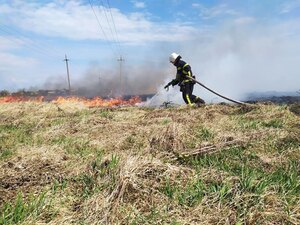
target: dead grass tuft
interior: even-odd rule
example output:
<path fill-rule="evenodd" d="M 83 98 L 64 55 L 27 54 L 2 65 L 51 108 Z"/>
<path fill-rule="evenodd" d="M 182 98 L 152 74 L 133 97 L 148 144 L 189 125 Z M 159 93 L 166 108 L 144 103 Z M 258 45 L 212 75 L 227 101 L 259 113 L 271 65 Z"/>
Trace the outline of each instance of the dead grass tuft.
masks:
<path fill-rule="evenodd" d="M 193 175 L 194 172 L 190 169 L 180 166 L 175 166 L 170 164 L 164 163 L 157 159 L 153 159 L 137 156 L 130 156 L 122 160 L 116 180 L 114 188 L 111 192 L 94 196 L 93 198 L 86 202 L 84 208 L 87 209 L 87 217 L 89 222 L 100 221 L 105 224 L 113 224 L 120 223 L 120 221 L 125 221 L 132 210 L 129 206 L 133 206 L 136 211 L 143 214 L 151 213 L 152 207 L 154 205 L 163 205 L 168 202 L 167 197 L 160 192 L 161 187 L 165 185 L 166 177 L 174 184 L 179 183 L 178 177 L 181 182 L 189 180 Z"/>

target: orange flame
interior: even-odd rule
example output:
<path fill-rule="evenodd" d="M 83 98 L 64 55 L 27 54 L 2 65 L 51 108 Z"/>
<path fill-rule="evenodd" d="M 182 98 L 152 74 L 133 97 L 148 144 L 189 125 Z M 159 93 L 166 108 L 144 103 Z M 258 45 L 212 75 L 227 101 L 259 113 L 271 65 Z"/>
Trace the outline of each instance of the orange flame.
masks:
<path fill-rule="evenodd" d="M 100 97 L 94 97 L 93 99 L 89 99 L 82 97 L 64 97 L 60 96 L 50 102 L 57 104 L 72 103 L 82 103 L 88 107 L 110 107 L 117 106 L 134 105 L 141 102 L 142 101 L 140 97 L 138 96 L 133 97 L 128 100 L 124 100 L 121 98 L 107 99 L 103 99 Z M 0 97 L 0 103 L 6 103 L 27 102 L 41 102 L 45 101 L 43 96 L 37 97 L 33 97 L 13 96 L 8 96 L 4 97 Z"/>

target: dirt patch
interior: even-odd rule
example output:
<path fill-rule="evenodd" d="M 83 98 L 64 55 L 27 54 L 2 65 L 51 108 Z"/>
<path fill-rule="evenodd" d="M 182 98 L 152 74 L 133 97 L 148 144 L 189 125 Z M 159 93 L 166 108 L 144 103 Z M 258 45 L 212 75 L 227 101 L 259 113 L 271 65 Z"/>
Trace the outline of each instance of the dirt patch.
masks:
<path fill-rule="evenodd" d="M 17 157 L 1 165 L 0 178 L 0 207 L 6 202 L 13 200 L 19 192 L 22 192 L 23 196 L 26 196 L 30 193 L 34 193 L 39 192 L 42 188 L 51 183 L 54 179 L 59 180 L 63 179 L 63 175 L 61 172 L 61 164 L 55 164 L 47 159 L 40 159 L 40 158 L 25 160 L 21 157 Z"/>

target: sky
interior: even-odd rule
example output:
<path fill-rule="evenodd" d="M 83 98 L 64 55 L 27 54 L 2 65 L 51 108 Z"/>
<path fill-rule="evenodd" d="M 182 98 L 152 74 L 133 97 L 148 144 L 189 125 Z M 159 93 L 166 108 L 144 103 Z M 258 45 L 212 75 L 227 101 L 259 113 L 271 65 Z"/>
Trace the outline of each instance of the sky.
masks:
<path fill-rule="evenodd" d="M 239 98 L 247 93 L 269 91 L 286 91 L 295 92 L 300 89 L 300 0 L 249 0 L 245 1 L 235 0 L 127 0 L 0 0 L 0 90 L 40 89 L 68 88 L 65 57 L 68 57 L 72 88 L 80 90 L 84 94 L 109 96 L 113 92 L 132 94 L 155 93 L 167 82 L 174 78 L 176 72 L 174 66 L 169 63 L 168 57 L 173 52 L 180 54 L 184 60 L 190 64 L 197 79 L 209 87 L 226 95 Z M 210 101 L 214 98 L 198 87 L 195 92 Z M 122 89 L 120 83 L 120 75 L 122 79 Z M 123 62 L 118 61 L 122 55 Z"/>

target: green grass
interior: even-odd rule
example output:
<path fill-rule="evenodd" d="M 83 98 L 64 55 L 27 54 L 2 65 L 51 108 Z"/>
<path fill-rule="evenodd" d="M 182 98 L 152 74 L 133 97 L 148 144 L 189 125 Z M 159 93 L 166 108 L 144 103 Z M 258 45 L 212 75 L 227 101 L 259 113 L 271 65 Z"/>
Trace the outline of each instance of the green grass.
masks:
<path fill-rule="evenodd" d="M 196 137 L 204 141 L 210 141 L 214 138 L 214 134 L 210 129 L 203 127 L 201 127 L 197 129 L 196 132 Z"/>
<path fill-rule="evenodd" d="M 169 178 L 168 180 L 167 178 L 166 183 L 161 189 L 161 190 L 168 198 L 173 199 L 174 199 L 175 195 L 177 191 L 177 187 L 171 184 Z"/>
<path fill-rule="evenodd" d="M 29 216 L 35 218 L 39 216 L 45 209 L 47 207 L 48 207 L 46 200 L 46 192 L 43 192 L 37 196 L 31 196 L 26 200 L 24 200 L 22 194 L 19 193 L 14 203 L 5 203 L 1 210 L 0 224 L 2 225 L 6 225 L 22 223 L 25 219 L 29 217 Z"/>
<path fill-rule="evenodd" d="M 0 146 L 0 160 L 3 160 L 8 158 L 12 156 L 13 155 L 13 151 L 9 149 L 4 149 L 2 150 Z"/>
<path fill-rule="evenodd" d="M 267 176 L 272 184 L 274 185 L 274 189 L 279 193 L 282 195 L 287 196 L 291 196 L 291 197 L 300 195 L 300 180 L 299 161 L 289 161 L 287 165 L 285 166 L 280 166 L 276 168 L 277 169 Z"/>
<path fill-rule="evenodd" d="M 287 135 L 286 137 L 279 139 L 276 140 L 274 144 L 274 148 L 280 153 L 282 153 L 290 149 L 299 149 L 300 147 L 300 137 L 298 137 L 295 135 Z"/>
<path fill-rule="evenodd" d="M 173 121 L 169 118 L 164 118 L 161 122 L 162 125 L 166 125 L 172 122 Z"/>
<path fill-rule="evenodd" d="M 163 193 L 172 201 L 180 205 L 188 207 L 193 207 L 201 203 L 202 199 L 206 196 L 214 199 L 221 202 L 227 199 L 232 199 L 232 193 L 233 189 L 232 185 L 226 182 L 207 182 L 199 178 L 195 178 L 189 182 L 184 186 L 176 184 L 171 184 L 167 178 L 166 183 L 160 190 Z"/>
<path fill-rule="evenodd" d="M 200 202 L 204 196 L 205 194 L 205 187 L 202 180 L 198 179 L 195 180 L 191 182 L 189 182 L 185 188 L 181 189 L 178 188 L 177 199 L 179 204 L 182 205 L 190 207 L 194 206 Z"/>
<path fill-rule="evenodd" d="M 112 119 L 113 118 L 113 114 L 109 111 L 105 110 L 101 110 L 99 113 L 100 116 L 107 119 Z"/>
<path fill-rule="evenodd" d="M 238 176 L 239 178 L 240 186 L 239 184 L 241 190 L 251 192 L 258 194 L 262 194 L 268 186 L 277 186 L 278 193 L 288 193 L 297 194 L 299 193 L 300 177 L 299 170 L 296 168 L 299 168 L 299 161 L 289 161 L 287 165 L 279 165 L 275 167 L 271 173 L 268 168 L 264 168 L 257 159 L 255 155 L 248 154 L 241 148 L 232 148 L 234 149 L 226 150 L 222 153 L 218 153 L 214 155 L 205 156 L 194 159 L 190 159 L 189 164 L 197 168 L 217 168 L 221 171 L 224 171 L 228 173 L 233 176 Z"/>
<path fill-rule="evenodd" d="M 26 125 L 16 125 L 11 124 L 7 125 L 0 125 L 0 160 L 2 160 L 11 157 L 15 152 L 18 146 L 23 145 L 33 145 L 32 128 L 33 127 L 29 127 Z"/>
<path fill-rule="evenodd" d="M 59 190 L 63 191 L 67 188 L 68 182 L 68 180 L 66 179 L 60 180 L 56 180 L 56 178 L 53 182 L 52 188 L 51 189 L 53 194 L 54 194 Z"/>
<path fill-rule="evenodd" d="M 89 154 L 94 153 L 102 149 L 90 144 L 90 141 L 87 139 L 76 137 L 61 135 L 63 136 L 54 137 L 50 142 L 53 146 L 53 144 L 57 144 L 63 147 L 66 153 L 74 155 L 77 155 L 84 158 L 88 156 Z"/>
<path fill-rule="evenodd" d="M 241 172 L 239 175 L 239 188 L 242 192 L 246 192 L 253 193 L 257 195 L 262 195 L 265 191 L 269 184 L 269 182 L 261 176 L 260 172 L 258 172 L 250 167 L 242 166 Z"/>
<path fill-rule="evenodd" d="M 240 127 L 241 128 L 246 130 L 251 129 L 258 129 L 261 125 L 261 121 L 260 121 L 256 119 L 251 119 L 240 117 L 242 118 L 237 118 L 238 123 Z"/>
<path fill-rule="evenodd" d="M 95 160 L 90 163 L 91 171 L 88 173 L 82 173 L 77 176 L 73 177 L 72 180 L 79 187 L 80 197 L 85 199 L 89 198 L 100 191 L 104 190 L 104 189 L 108 190 L 112 190 L 115 186 L 117 179 L 117 170 L 120 158 L 116 155 L 112 155 L 110 160 L 102 161 L 102 154 L 103 153 L 99 152 Z"/>
<path fill-rule="evenodd" d="M 156 222 L 159 217 L 160 219 L 160 215 L 161 216 L 159 212 L 156 208 L 157 207 L 152 207 L 150 211 L 151 212 L 146 215 L 144 214 L 138 214 L 135 216 L 130 224 L 131 225 L 148 224 L 154 224 L 152 225 L 160 224 Z"/>
<path fill-rule="evenodd" d="M 267 122 L 262 122 L 262 124 L 264 127 L 273 128 L 283 128 L 283 124 L 284 125 L 282 120 L 280 119 L 273 119 Z"/>
<path fill-rule="evenodd" d="M 169 218 L 164 210 L 163 210 L 156 206 L 154 206 L 150 208 L 149 212 L 145 214 L 145 213 L 140 212 L 135 208 L 131 209 L 131 210 L 127 215 L 125 219 L 126 223 L 124 224 L 133 225 L 138 225 L 142 224 L 153 225 L 179 225 L 183 224 L 179 222 L 175 219 Z"/>
<path fill-rule="evenodd" d="M 259 208 L 263 211 L 266 206 L 263 197 L 268 193 L 273 193 L 284 202 L 288 202 L 286 209 L 293 207 L 300 203 L 300 199 L 294 196 L 300 196 L 300 182 L 299 161 L 289 161 L 284 164 L 277 164 L 270 168 L 265 168 L 260 162 L 254 153 L 250 154 L 243 148 L 231 148 L 219 153 L 186 159 L 186 163 L 200 172 L 204 169 L 216 169 L 221 173 L 227 173 L 227 177 L 238 177 L 231 182 L 224 181 L 214 182 L 208 182 L 204 179 L 200 180 L 195 180 L 183 188 L 177 187 L 168 183 L 162 191 L 171 199 L 189 207 L 192 207 L 199 204 L 206 204 L 201 200 L 204 196 L 218 202 L 222 202 L 226 205 L 233 205 L 236 209 L 239 220 L 245 223 L 248 219 L 250 214 L 255 211 L 255 207 Z"/>

